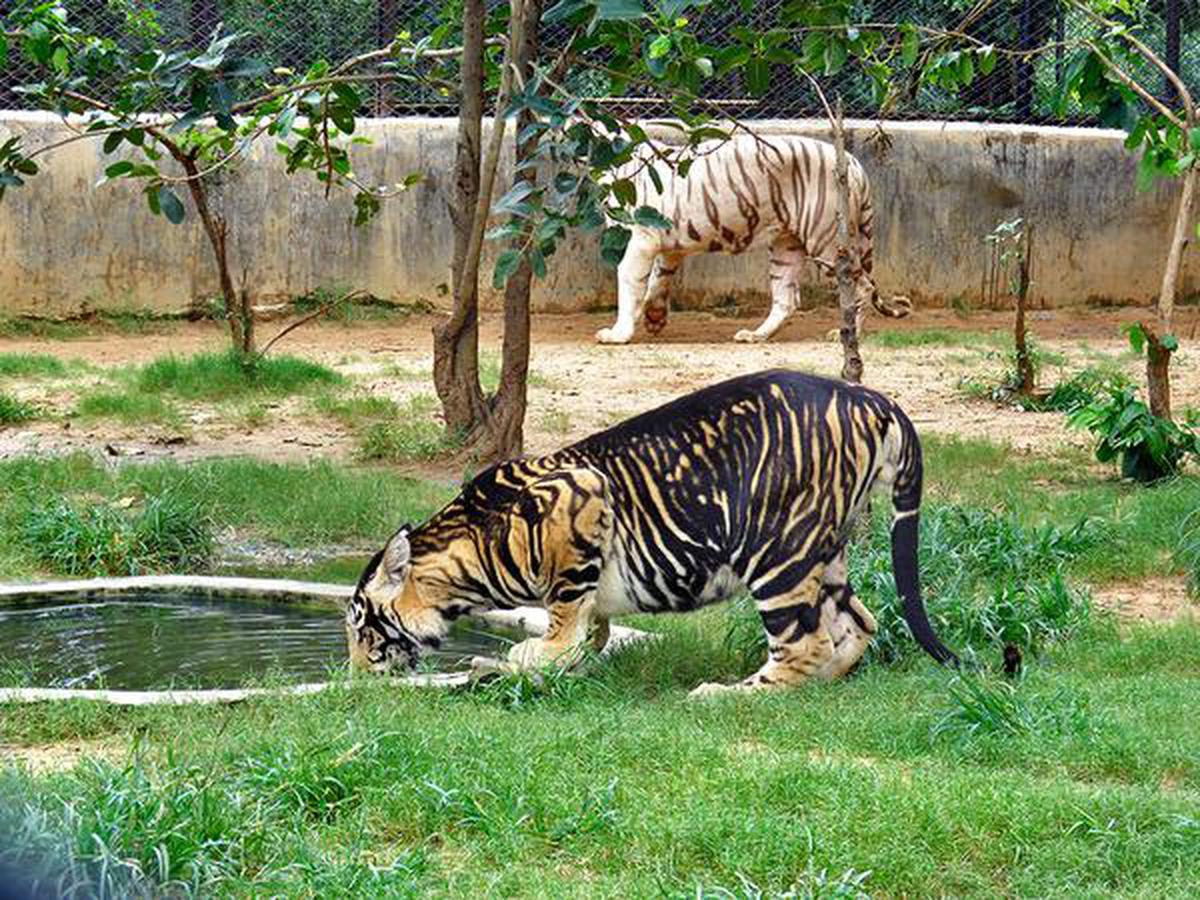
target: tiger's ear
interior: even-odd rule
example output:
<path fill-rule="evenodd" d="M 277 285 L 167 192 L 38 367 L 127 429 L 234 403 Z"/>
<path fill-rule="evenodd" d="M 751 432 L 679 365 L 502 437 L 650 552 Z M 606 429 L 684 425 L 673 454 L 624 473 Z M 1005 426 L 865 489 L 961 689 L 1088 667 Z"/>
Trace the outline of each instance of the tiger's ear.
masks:
<path fill-rule="evenodd" d="M 390 540 L 384 551 L 381 567 L 388 581 L 393 583 L 403 581 L 411 559 L 411 548 L 408 536 L 409 527 L 406 523 Z"/>

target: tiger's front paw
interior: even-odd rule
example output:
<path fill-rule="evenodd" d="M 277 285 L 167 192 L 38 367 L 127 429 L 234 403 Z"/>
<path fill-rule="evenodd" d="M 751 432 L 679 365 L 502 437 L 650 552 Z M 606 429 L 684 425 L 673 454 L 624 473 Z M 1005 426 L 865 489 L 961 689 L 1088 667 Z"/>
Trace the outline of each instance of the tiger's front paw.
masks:
<path fill-rule="evenodd" d="M 629 342 L 632 336 L 632 332 L 628 332 L 614 328 L 605 328 L 597 331 L 595 337 L 598 342 L 604 344 L 625 344 Z"/>
<path fill-rule="evenodd" d="M 744 329 L 738 331 L 734 336 L 734 341 L 741 343 L 759 343 L 765 341 L 765 337 L 761 336 L 757 332 L 750 330 Z"/>
<path fill-rule="evenodd" d="M 562 668 L 570 668 L 579 662 L 583 655 L 582 646 L 566 647 L 556 644 L 552 644 L 540 638 L 530 638 L 511 646 L 507 655 L 507 661 L 517 669 L 527 671 L 540 669 L 552 665 Z"/>
<path fill-rule="evenodd" d="M 704 699 L 732 692 L 738 690 L 738 685 L 730 685 L 712 682 L 703 683 L 689 692 L 688 699 Z"/>

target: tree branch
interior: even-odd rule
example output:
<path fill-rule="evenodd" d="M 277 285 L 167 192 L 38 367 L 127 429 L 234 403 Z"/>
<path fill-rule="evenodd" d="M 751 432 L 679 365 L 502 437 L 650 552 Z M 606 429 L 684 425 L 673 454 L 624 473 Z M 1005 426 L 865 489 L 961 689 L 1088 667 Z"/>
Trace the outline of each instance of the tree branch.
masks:
<path fill-rule="evenodd" d="M 343 303 L 364 295 L 365 291 L 360 289 L 356 289 L 324 304 L 314 311 L 291 323 L 283 328 L 263 346 L 257 355 L 259 359 L 264 358 L 269 350 L 278 342 L 288 334 L 307 323 L 323 315 Z"/>

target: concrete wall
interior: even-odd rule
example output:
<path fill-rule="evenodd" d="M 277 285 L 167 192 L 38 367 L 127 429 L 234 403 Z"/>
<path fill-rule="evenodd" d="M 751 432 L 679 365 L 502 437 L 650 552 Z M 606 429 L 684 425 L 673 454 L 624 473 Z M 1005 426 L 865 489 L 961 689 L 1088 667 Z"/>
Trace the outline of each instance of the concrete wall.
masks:
<path fill-rule="evenodd" d="M 874 122 L 851 122 L 851 147 L 873 180 L 877 213 L 876 271 L 884 291 L 907 294 L 922 304 L 943 304 L 959 296 L 978 302 L 989 255 L 982 239 L 999 221 L 1021 215 L 1036 224 L 1033 297 L 1051 306 L 1094 300 L 1147 301 L 1156 294 L 1177 188 L 1166 182 L 1144 193 L 1134 190 L 1135 157 L 1124 150 L 1120 133 L 1111 131 L 928 123 L 886 124 L 887 142 L 878 141 Z M 387 202 L 376 221 L 362 230 L 351 225 L 351 197 L 343 192 L 327 202 L 311 177 L 288 177 L 269 143 L 260 142 L 222 189 L 217 203 L 228 216 L 235 278 L 245 269 L 254 301 L 262 304 L 324 286 L 363 288 L 388 299 L 443 301 L 452 245 L 448 209 L 455 122 L 444 118 L 364 121 L 372 146 L 357 148 L 357 168 L 370 179 L 398 181 L 413 170 L 425 173 L 426 181 L 405 195 Z M 0 203 L 0 314 L 74 312 L 82 306 L 175 311 L 217 291 L 208 245 L 192 212 L 182 227 L 151 216 L 139 191 L 123 183 L 94 187 L 108 161 L 94 141 L 66 145 L 43 159 L 44 171 L 21 189 L 10 189 Z M 615 302 L 615 273 L 599 262 L 594 236 L 579 236 L 563 244 L 534 293 L 537 310 L 568 310 Z M 688 261 L 679 299 L 686 305 L 767 295 L 765 251 L 735 257 L 710 255 Z M 24 133 L 29 148 L 69 134 L 54 117 L 7 112 L 0 119 L 0 133 Z M 762 131 L 825 134 L 820 122 L 763 122 Z M 1194 252 L 1185 258 L 1184 289 L 1193 291 L 1198 274 Z"/>

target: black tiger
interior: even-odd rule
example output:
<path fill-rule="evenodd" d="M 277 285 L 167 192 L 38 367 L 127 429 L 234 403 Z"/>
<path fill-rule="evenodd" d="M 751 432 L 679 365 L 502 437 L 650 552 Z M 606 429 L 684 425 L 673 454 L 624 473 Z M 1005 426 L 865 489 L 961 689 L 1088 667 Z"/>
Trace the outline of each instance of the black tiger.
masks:
<path fill-rule="evenodd" d="M 711 385 L 546 456 L 508 461 L 481 473 L 424 525 L 402 527 L 367 565 L 345 615 L 353 665 L 380 671 L 414 665 L 423 647 L 435 646 L 454 618 L 479 610 L 545 603 L 550 617 L 547 633 L 514 646 L 508 659 L 517 668 L 573 663 L 585 645 L 604 646 L 610 617 L 636 612 L 680 612 L 719 602 L 745 587 L 755 599 L 768 639 L 769 657 L 757 672 L 736 685 L 702 685 L 697 691 L 792 685 L 810 676 L 832 678 L 846 673 L 861 658 L 877 625 L 847 581 L 845 551 L 852 524 L 876 488 L 892 498 L 892 552 L 894 573 L 906 620 L 919 644 L 939 662 L 958 662 L 933 632 L 920 597 L 917 554 L 923 456 L 912 422 L 892 400 L 867 388 L 791 371 L 771 370 Z"/>

